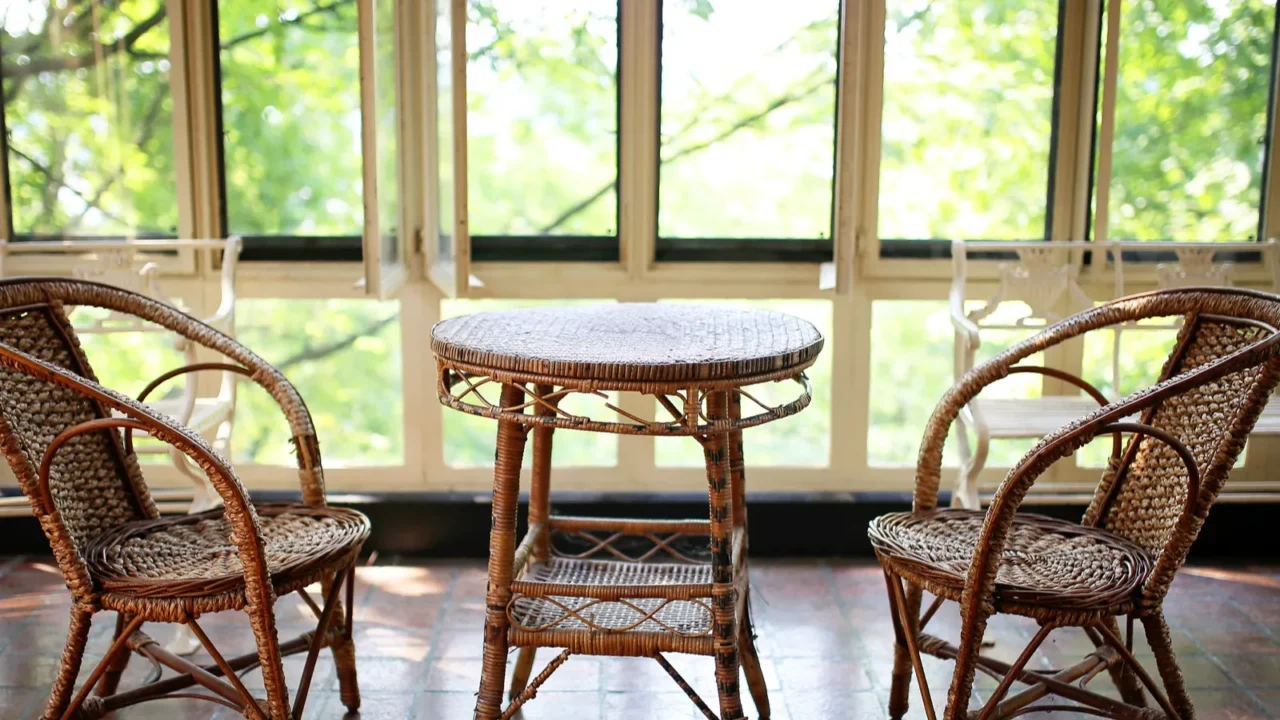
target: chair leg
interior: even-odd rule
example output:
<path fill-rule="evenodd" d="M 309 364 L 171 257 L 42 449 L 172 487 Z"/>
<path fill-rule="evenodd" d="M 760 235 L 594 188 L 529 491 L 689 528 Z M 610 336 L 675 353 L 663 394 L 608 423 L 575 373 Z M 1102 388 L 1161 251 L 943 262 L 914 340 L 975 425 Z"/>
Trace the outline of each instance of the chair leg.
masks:
<path fill-rule="evenodd" d="M 528 646 L 520 648 L 511 680 L 511 686 L 508 692 L 508 698 L 514 700 L 527 686 L 536 654 L 537 647 Z"/>
<path fill-rule="evenodd" d="M 133 653 L 126 651 L 118 654 L 112 659 L 97 686 L 95 691 L 98 696 L 103 697 L 115 694 L 118 688 L 120 679 Z M 118 613 L 113 639 L 119 638 L 127 624 L 127 617 L 122 613 Z"/>
<path fill-rule="evenodd" d="M 51 690 L 44 716 L 45 720 L 59 720 L 67 710 L 67 706 L 71 699 L 79 672 L 90 627 L 92 610 L 78 604 L 71 609 L 67 641 L 63 652 L 59 669 Z"/>
<path fill-rule="evenodd" d="M 343 705 L 351 712 L 357 711 L 361 704 L 357 675 L 355 646 L 353 636 L 354 590 L 355 577 L 354 559 L 352 566 L 346 570 L 345 587 L 346 593 L 345 616 L 341 604 L 336 610 L 336 615 L 342 618 L 343 625 L 340 637 L 331 647 L 339 683 L 339 692 Z"/>
<path fill-rule="evenodd" d="M 894 661 L 891 678 L 891 687 L 888 708 L 890 717 L 896 720 L 904 717 L 909 707 L 910 687 L 913 665 L 906 639 L 906 619 L 900 614 L 893 585 L 897 582 L 897 577 L 886 570 L 885 575 L 889 597 L 889 604 L 891 619 L 895 634 Z M 906 596 L 908 610 L 914 605 L 918 609 L 920 593 L 913 587 L 909 587 Z"/>
<path fill-rule="evenodd" d="M 739 629 L 742 664 L 747 680 L 749 691 L 757 710 L 757 714 L 760 720 L 767 720 L 771 715 L 771 709 L 767 689 L 767 684 L 763 675 L 762 668 L 755 642 L 755 634 L 750 609 L 749 590 L 742 624 Z"/>
<path fill-rule="evenodd" d="M 1142 620 L 1147 639 L 1153 651 L 1161 678 L 1170 702 L 1174 707 L 1180 716 L 1180 720 L 1194 720 L 1195 712 L 1173 650 L 1169 628 L 1161 611 L 1151 615 L 1144 616 Z"/>
<path fill-rule="evenodd" d="M 1119 663 L 1110 666 L 1108 670 L 1113 682 L 1125 703 L 1139 707 L 1146 707 L 1146 698 L 1140 681 L 1127 663 Z M 1122 636 L 1116 618 L 1109 618 L 1105 623 L 1117 637 Z M 1094 633 L 1089 636 L 1099 648 L 1106 646 L 1106 642 Z"/>

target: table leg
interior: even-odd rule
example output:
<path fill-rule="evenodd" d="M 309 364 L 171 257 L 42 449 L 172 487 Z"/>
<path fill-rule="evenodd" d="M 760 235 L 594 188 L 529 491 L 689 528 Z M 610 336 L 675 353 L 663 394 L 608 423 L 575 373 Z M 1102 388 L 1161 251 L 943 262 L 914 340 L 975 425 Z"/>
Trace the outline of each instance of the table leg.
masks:
<path fill-rule="evenodd" d="M 720 433 L 702 438 L 709 490 L 713 595 L 712 602 L 713 642 L 716 664 L 716 680 L 722 720 L 736 720 L 743 717 L 739 685 L 739 635 L 736 615 L 737 597 L 733 563 L 734 507 L 730 465 L 730 433 Z M 713 391 L 706 394 L 706 414 L 711 422 L 727 418 L 729 414 L 729 392 Z"/>
<path fill-rule="evenodd" d="M 535 426 L 533 430 L 533 445 L 531 475 L 531 485 L 528 512 L 528 526 L 533 527 L 540 523 L 545 524 L 549 516 L 549 496 L 554 426 Z M 509 697 L 513 699 L 527 686 L 536 653 L 536 647 L 522 647 L 519 651 L 512 677 Z M 534 547 L 531 561 L 545 560 L 548 556 L 550 532 L 546 532 Z M 536 405 L 534 411 L 537 416 L 553 416 L 555 403 L 551 401 L 550 406 Z M 535 389 L 538 396 L 544 398 L 554 393 L 554 386 L 539 384 Z"/>
<path fill-rule="evenodd" d="M 485 628 L 482 673 L 474 716 L 476 720 L 498 720 L 502 711 L 508 644 L 508 622 L 506 611 L 511 595 L 510 588 L 516 540 L 516 526 L 521 464 L 526 439 L 524 427 L 517 422 L 499 421 L 495 463 Z M 522 404 L 524 393 L 515 385 L 503 385 L 500 404 L 505 408 Z"/>
<path fill-rule="evenodd" d="M 746 530 L 747 520 L 744 449 L 742 430 L 730 433 L 730 473 L 735 527 L 743 528 L 744 535 L 743 552 L 737 571 L 743 574 L 742 587 L 746 588 L 747 597 L 743 605 L 744 610 L 739 629 L 739 638 L 742 668 L 747 679 L 748 689 L 756 707 L 757 715 L 761 720 L 767 720 L 771 713 L 766 684 L 756 646 L 750 604 L 749 567 L 746 555 L 748 546 Z M 728 409 L 731 419 L 738 420 L 741 416 L 741 394 L 730 392 Z"/>

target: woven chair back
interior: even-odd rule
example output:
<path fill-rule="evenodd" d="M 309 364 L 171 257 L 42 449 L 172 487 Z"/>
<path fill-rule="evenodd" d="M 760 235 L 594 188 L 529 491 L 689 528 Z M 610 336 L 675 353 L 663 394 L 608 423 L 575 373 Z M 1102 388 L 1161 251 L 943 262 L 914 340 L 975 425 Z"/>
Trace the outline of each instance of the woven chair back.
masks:
<path fill-rule="evenodd" d="M 1143 411 L 1142 422 L 1168 432 L 1184 444 L 1195 461 L 1200 484 L 1192 491 L 1183 461 L 1171 446 L 1155 438 L 1143 436 L 1130 443 L 1117 467 L 1106 475 L 1084 520 L 1129 539 L 1150 552 L 1157 564 L 1147 588 L 1162 597 L 1174 570 L 1181 566 L 1200 528 L 1276 384 L 1278 366 L 1273 356 L 1214 380 L 1199 383 L 1180 393 L 1172 395 Z M 1173 350 L 1164 367 L 1161 381 L 1191 372 L 1258 343 L 1275 334 L 1276 329 L 1264 323 L 1242 317 L 1188 313 Z"/>
<path fill-rule="evenodd" d="M 109 429 L 84 434 L 70 440 L 55 456 L 49 471 L 49 492 L 55 507 L 44 507 L 38 471 L 47 448 L 61 432 L 76 424 L 110 416 L 100 402 L 6 362 L 0 364 L 0 443 L 25 495 L 29 498 L 68 578 L 83 576 L 83 549 L 99 536 L 125 522 L 155 516 L 155 509 L 145 491 L 135 458 L 126 455 L 118 431 Z M 19 305 L 6 293 L 0 291 L 0 356 L 17 350 L 91 380 L 96 380 L 60 302 Z"/>

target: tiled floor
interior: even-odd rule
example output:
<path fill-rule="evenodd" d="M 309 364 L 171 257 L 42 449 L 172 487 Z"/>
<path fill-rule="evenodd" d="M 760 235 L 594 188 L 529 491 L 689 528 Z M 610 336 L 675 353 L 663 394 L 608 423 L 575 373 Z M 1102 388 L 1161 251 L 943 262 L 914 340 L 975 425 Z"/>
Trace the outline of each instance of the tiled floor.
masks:
<path fill-rule="evenodd" d="M 754 598 L 774 720 L 884 718 L 892 640 L 881 573 L 868 562 L 754 562 Z M 482 564 L 474 562 L 402 562 L 360 568 L 357 591 L 359 673 L 364 702 L 359 718 L 469 718 L 477 683 L 485 580 Z M 1280 718 L 1280 568 L 1226 569 L 1192 567 L 1180 574 L 1167 606 L 1186 675 L 1201 718 Z M 0 558 L 0 719 L 34 717 L 55 670 L 66 627 L 67 595 L 56 569 L 44 558 Z M 686 720 L 700 716 L 653 660 L 575 657 L 560 669 L 523 713 L 526 719 Z M 199 701 L 168 700 L 138 706 L 119 714 L 124 718 L 229 718 L 232 713 Z M 343 718 L 331 660 L 320 664 L 306 715 L 318 718 Z M 202 622 L 225 651 L 232 654 L 252 649 L 242 615 L 223 613 Z M 996 656 L 1015 656 L 1035 626 L 1001 618 L 989 630 Z M 673 663 L 706 699 L 714 703 L 711 660 L 673 655 Z M 1078 654 L 1088 641 L 1083 635 L 1059 630 L 1037 661 L 1048 666 Z M 300 629 L 308 616 L 302 602 L 286 598 L 278 608 L 282 634 Z M 94 625 L 89 652 L 104 652 L 113 620 L 107 614 Z M 931 686 L 944 695 L 950 665 L 926 658 Z M 301 670 L 300 655 L 288 661 L 292 686 Z M 146 667 L 135 661 L 125 679 L 141 679 Z M 955 628 L 953 612 L 933 622 Z M 995 684 L 980 675 L 978 696 Z M 152 628 L 156 639 L 168 638 L 169 629 Z M 916 701 L 910 716 L 923 718 Z M 257 673 L 245 677 L 251 688 Z"/>

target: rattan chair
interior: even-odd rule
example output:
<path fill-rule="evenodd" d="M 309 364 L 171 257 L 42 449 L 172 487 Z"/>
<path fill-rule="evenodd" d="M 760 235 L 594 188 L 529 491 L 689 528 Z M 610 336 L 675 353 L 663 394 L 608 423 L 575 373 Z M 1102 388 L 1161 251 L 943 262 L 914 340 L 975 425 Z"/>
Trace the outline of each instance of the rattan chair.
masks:
<path fill-rule="evenodd" d="M 927 425 L 919 456 L 912 512 L 882 516 L 872 523 L 869 534 L 886 575 L 897 642 L 889 711 L 894 718 L 905 714 L 913 668 L 929 719 L 936 717 L 919 653 L 956 661 L 944 718 L 960 718 L 967 713 L 976 669 L 1001 679 L 977 717 L 1013 717 L 1050 694 L 1074 703 L 1073 710 L 1114 718 L 1194 718 L 1194 711 L 1174 655 L 1161 604 L 1277 380 L 1280 362 L 1280 296 L 1238 289 L 1189 288 L 1154 292 L 1112 301 L 1059 322 L 965 375 L 942 399 Z M 958 413 L 985 387 L 1013 373 L 1045 371 L 1017 363 L 1040 351 L 1099 328 L 1156 316 L 1181 318 L 1179 336 L 1158 383 L 1127 398 L 1106 404 L 1042 439 L 1007 475 L 986 511 L 937 508 L 943 443 Z M 1017 512 L 1029 488 L 1043 472 L 1096 437 L 1113 436 L 1113 457 L 1080 524 Z M 1041 627 L 1012 664 L 980 654 L 987 619 L 996 612 L 1035 618 Z M 1077 664 L 1060 670 L 1028 670 L 1028 662 L 1053 629 L 1081 627 L 1098 649 Z M 961 635 L 956 645 L 922 632 L 944 600 L 960 603 Z M 1157 663 L 1163 691 L 1135 659 L 1132 645 L 1135 620 L 1141 622 Z M 1105 667 L 1123 699 L 1117 700 L 1084 688 Z M 927 590 L 937 598 L 921 615 L 922 593 Z M 1036 709 L 1051 709 L 1055 700 L 1040 702 Z M 1027 687 L 1009 696 L 1014 681 Z M 1092 388 L 1084 380 L 1069 376 L 1078 386 Z M 1134 437 L 1124 448 L 1122 434 Z"/>
<path fill-rule="evenodd" d="M 0 281 L 0 444 L 47 537 L 73 599 L 69 634 L 45 713 L 45 718 L 92 718 L 145 701 L 167 697 L 199 697 L 234 708 L 248 717 L 283 720 L 291 715 L 282 662 L 285 654 L 308 653 L 292 712 L 300 717 L 319 650 L 327 645 L 333 651 L 343 704 L 352 709 L 359 707 L 351 613 L 354 562 L 369 531 L 368 519 L 354 511 L 326 507 L 323 474 L 315 434 L 308 411 L 295 390 L 277 370 L 224 334 L 170 306 L 112 286 L 80 280 L 18 278 Z M 231 467 L 198 434 L 147 407 L 98 385 L 66 316 L 70 306 L 92 306 L 143 318 L 222 354 L 232 362 L 191 365 L 173 372 L 170 377 L 201 370 L 232 371 L 249 377 L 273 396 L 283 411 L 296 446 L 303 503 L 254 506 Z M 193 515 L 161 518 L 145 484 L 132 445 L 132 431 L 144 432 L 182 451 L 204 470 L 226 507 Z M 225 610 L 245 610 L 258 650 L 240 657 L 225 659 L 197 621 L 202 614 Z M 202 668 L 161 648 L 140 629 L 144 622 L 180 623 L 192 629 L 214 662 Z M 297 591 L 318 617 L 317 628 L 285 643 L 278 640 L 273 606 L 278 597 Z M 113 643 L 73 697 L 93 614 L 107 609 L 117 613 Z M 153 664 L 151 682 L 118 693 L 121 673 L 133 653 Z M 260 665 L 267 698 L 253 698 L 237 674 Z M 321 606 L 305 591 L 306 586 L 319 582 L 325 596 Z M 210 693 L 184 693 L 197 684 Z M 161 665 L 177 672 L 163 678 Z M 346 610 L 338 596 L 346 586 Z"/>

